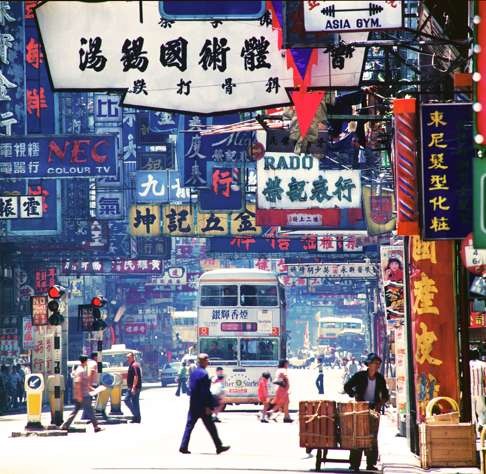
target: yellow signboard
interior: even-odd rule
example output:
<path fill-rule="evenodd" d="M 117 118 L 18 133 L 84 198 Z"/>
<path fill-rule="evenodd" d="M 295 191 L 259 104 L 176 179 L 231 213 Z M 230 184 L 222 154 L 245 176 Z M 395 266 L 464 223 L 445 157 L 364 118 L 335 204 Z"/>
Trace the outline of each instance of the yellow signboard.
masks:
<path fill-rule="evenodd" d="M 160 228 L 161 224 L 160 207 L 157 205 L 134 205 L 130 207 L 129 220 L 129 231 L 132 236 L 143 237 L 159 236 L 161 232 Z"/>

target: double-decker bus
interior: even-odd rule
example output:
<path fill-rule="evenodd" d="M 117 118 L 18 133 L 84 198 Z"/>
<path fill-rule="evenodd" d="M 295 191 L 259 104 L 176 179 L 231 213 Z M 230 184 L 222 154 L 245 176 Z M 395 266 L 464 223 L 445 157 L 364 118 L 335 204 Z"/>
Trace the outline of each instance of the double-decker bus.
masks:
<path fill-rule="evenodd" d="M 286 358 L 285 296 L 283 287 L 275 273 L 253 269 L 222 269 L 205 272 L 199 279 L 198 300 L 198 350 L 209 355 L 211 364 L 210 371 L 214 371 L 217 366 L 223 367 L 225 374 L 225 403 L 257 403 L 257 393 L 258 381 L 263 371 L 272 371 L 277 367 L 279 359 Z"/>
<path fill-rule="evenodd" d="M 362 320 L 358 318 L 339 316 L 323 317 L 319 319 L 318 334 L 318 341 L 320 346 L 340 347 L 343 350 L 357 355 L 361 354 L 365 346 L 365 328 Z"/>

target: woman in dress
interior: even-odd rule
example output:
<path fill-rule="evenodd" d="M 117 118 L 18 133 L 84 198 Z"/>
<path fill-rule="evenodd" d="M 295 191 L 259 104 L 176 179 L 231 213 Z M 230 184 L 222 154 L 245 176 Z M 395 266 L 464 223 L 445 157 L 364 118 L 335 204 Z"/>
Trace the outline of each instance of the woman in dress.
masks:
<path fill-rule="evenodd" d="M 288 376 L 287 374 L 288 362 L 287 360 L 280 360 L 278 368 L 275 375 L 275 380 L 273 383 L 277 385 L 275 396 L 273 400 L 274 408 L 271 413 L 277 413 L 281 411 L 284 413 L 284 423 L 289 423 L 293 422 L 289 415 L 289 390 L 290 386 Z"/>

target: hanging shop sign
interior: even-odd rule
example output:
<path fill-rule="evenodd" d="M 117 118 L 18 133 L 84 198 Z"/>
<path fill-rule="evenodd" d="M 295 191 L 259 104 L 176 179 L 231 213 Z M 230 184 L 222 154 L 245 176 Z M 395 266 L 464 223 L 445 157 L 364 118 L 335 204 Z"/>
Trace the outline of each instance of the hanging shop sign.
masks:
<path fill-rule="evenodd" d="M 43 295 L 39 296 L 31 296 L 31 308 L 32 322 L 33 326 L 42 326 L 48 324 L 48 297 Z"/>
<path fill-rule="evenodd" d="M 125 105 L 208 114 L 233 110 L 261 108 L 275 104 L 290 104 L 285 87 L 293 87 L 293 72 L 278 47 L 279 31 L 273 28 L 271 20 L 219 21 L 214 25 L 209 21 L 175 21 L 160 17 L 157 2 L 128 2 L 124 3 L 100 2 L 46 2 L 35 10 L 54 86 L 58 89 L 92 89 L 105 90 L 111 88 L 127 90 L 124 100 Z M 330 52 L 317 55 L 310 86 L 319 87 L 358 86 L 365 49 L 360 48 L 360 54 L 335 74 L 331 69 Z M 61 25 L 70 25 L 69 33 Z"/>
<path fill-rule="evenodd" d="M 446 241 L 422 241 L 419 236 L 413 236 L 410 240 L 409 250 L 411 266 L 410 285 L 414 362 L 415 389 L 417 408 L 417 422 L 425 422 L 425 407 L 432 398 L 439 396 L 451 397 L 455 400 L 459 399 L 457 368 L 457 343 L 455 291 L 454 280 L 455 271 L 453 261 L 453 243 Z"/>
<path fill-rule="evenodd" d="M 389 29 L 398 29 L 403 27 L 403 7 L 401 1 L 376 1 L 372 2 L 366 1 L 343 1 L 306 1 L 301 3 L 304 10 L 305 30 L 311 32 L 317 31 L 330 32 L 371 31 Z"/>
<path fill-rule="evenodd" d="M 477 275 L 484 275 L 486 268 L 486 249 L 476 249 L 473 244 L 473 235 L 474 234 L 470 233 L 462 240 L 460 253 L 462 262 L 464 266 L 468 271 Z"/>
<path fill-rule="evenodd" d="M 154 237 L 149 239 L 141 238 L 136 238 L 136 250 L 138 258 L 144 258 L 151 257 L 149 258 L 169 259 L 171 254 L 171 244 L 172 240 L 167 237 Z"/>
<path fill-rule="evenodd" d="M 421 108 L 422 152 L 422 237 L 427 240 L 450 239 L 459 239 L 465 237 L 472 229 L 472 208 L 470 204 L 470 197 L 472 193 L 472 162 L 474 150 L 471 138 L 472 134 L 472 103 L 457 103 L 455 104 L 422 104 Z"/>
<path fill-rule="evenodd" d="M 181 201 L 188 201 L 190 194 L 190 189 L 180 187 L 179 171 L 165 170 L 163 171 L 136 171 L 136 186 L 135 197 L 137 202 L 160 202 L 158 203 Z"/>
<path fill-rule="evenodd" d="M 376 191 L 370 187 L 364 186 L 362 191 L 363 195 L 363 208 L 369 236 L 379 235 L 390 232 L 396 229 L 396 216 L 395 197 L 394 192 L 382 190 Z"/>
<path fill-rule="evenodd" d="M 97 190 L 96 197 L 96 214 L 98 219 L 109 220 L 119 220 L 123 218 L 123 213 L 124 209 L 123 202 L 123 196 L 121 192 L 105 192 Z"/>
<path fill-rule="evenodd" d="M 33 178 L 43 178 L 82 177 L 89 178 L 101 176 L 116 176 L 116 154 L 115 137 L 111 135 L 65 136 L 51 136 L 25 137 L 0 137 L 0 177 Z"/>
<path fill-rule="evenodd" d="M 0 136 L 20 135 L 25 133 L 26 104 L 25 73 L 25 46 L 24 39 L 23 2 L 7 1 L 2 4 L 1 18 L 2 34 L 0 61 L 1 68 L 0 81 Z M 29 99 L 39 99 L 39 90 L 32 90 Z"/>
<path fill-rule="evenodd" d="M 130 207 L 129 220 L 129 231 L 132 236 L 143 237 L 157 236 L 160 235 L 161 219 L 160 207 L 156 205 L 134 205 Z"/>
<path fill-rule="evenodd" d="M 393 103 L 395 126 L 394 149 L 395 147 L 395 167 L 397 202 L 397 234 L 405 236 L 418 235 L 420 232 L 419 225 L 418 204 L 417 159 L 417 149 L 416 144 L 417 140 L 416 119 L 416 99 L 395 99 Z"/>
<path fill-rule="evenodd" d="M 241 170 L 237 167 L 223 167 L 220 166 L 212 168 L 209 174 L 210 178 L 209 185 L 209 189 L 199 189 L 199 209 L 204 212 L 211 211 L 225 211 L 242 210 L 244 195 L 241 176 Z"/>
<path fill-rule="evenodd" d="M 98 93 L 94 93 L 94 117 L 95 123 L 109 122 L 110 123 L 120 123 L 122 119 L 122 111 L 120 101 L 120 96 L 116 94 Z"/>
<path fill-rule="evenodd" d="M 341 235 L 339 236 L 327 235 L 317 237 L 317 251 L 325 253 L 332 253 L 363 252 L 363 245 L 360 237 L 349 235 L 345 236 Z"/>
<path fill-rule="evenodd" d="M 287 270 L 288 276 L 302 278 L 363 278 L 368 279 L 373 278 L 377 278 L 376 271 L 373 264 L 363 263 L 358 262 L 356 263 L 347 263 L 343 264 L 329 263 L 307 264 L 287 264 Z"/>
<path fill-rule="evenodd" d="M 42 196 L 4 196 L 0 196 L 0 219 L 22 219 L 43 218 L 43 200 Z"/>
<path fill-rule="evenodd" d="M 99 260 L 88 260 L 90 261 L 74 260 L 75 261 L 70 260 L 64 261 L 64 259 L 61 263 L 61 273 L 64 275 L 94 275 L 103 273 L 103 262 Z"/>
<path fill-rule="evenodd" d="M 262 236 L 250 236 L 216 237 L 209 240 L 209 253 L 231 253 L 278 254 L 303 253 L 317 252 L 318 239 L 315 234 L 306 235 L 299 238 L 278 237 L 275 228 L 265 228 Z"/>
<path fill-rule="evenodd" d="M 48 289 L 56 284 L 56 276 L 57 272 L 56 267 L 51 267 L 38 270 L 34 271 L 34 288 L 36 293 L 47 293 Z"/>
<path fill-rule="evenodd" d="M 164 265 L 162 260 L 158 259 L 131 259 L 129 260 L 115 260 L 111 262 L 111 266 L 110 273 L 136 274 L 146 274 L 159 273 L 163 271 Z"/>
<path fill-rule="evenodd" d="M 257 164 L 257 200 L 259 209 L 285 209 L 294 210 L 314 208 L 361 208 L 361 187 L 360 172 L 356 170 L 319 170 L 319 159 L 309 155 L 299 155 L 288 153 L 267 153 Z"/>
<path fill-rule="evenodd" d="M 204 3 L 196 2 L 182 2 L 178 0 L 159 0 L 159 11 L 161 16 L 170 20 L 226 20 L 230 19 L 239 20 L 251 20 L 260 19 L 265 12 L 265 0 L 247 0 L 235 2 L 222 2 L 219 0 L 205 1 Z"/>
<path fill-rule="evenodd" d="M 387 320 L 403 319 L 405 314 L 404 279 L 404 252 L 402 247 L 398 246 L 380 246 L 381 262 L 381 273 L 384 291 L 385 307 L 385 312 Z"/>
<path fill-rule="evenodd" d="M 484 312 L 471 311 L 470 313 L 469 328 L 474 329 L 485 328 L 486 326 L 486 313 Z"/>
<path fill-rule="evenodd" d="M 336 216 L 339 223 L 339 210 L 348 208 L 361 209 L 361 186 L 360 171 L 354 170 L 319 170 L 319 159 L 309 155 L 298 155 L 290 153 L 267 153 L 263 158 L 257 162 L 257 203 L 258 209 L 257 222 L 263 224 L 269 224 L 268 219 L 274 225 L 276 216 L 284 221 L 280 225 L 296 224 L 307 225 L 307 219 L 299 216 L 311 215 L 311 225 L 318 226 L 326 225 L 328 220 L 334 221 Z"/>
<path fill-rule="evenodd" d="M 167 236 L 176 237 L 190 237 L 194 236 L 207 237 L 228 236 L 226 235 L 241 236 L 247 236 L 260 235 L 262 231 L 261 227 L 256 225 L 256 217 L 255 206 L 251 204 L 247 204 L 246 208 L 242 211 L 225 212 L 202 212 L 198 210 L 196 205 L 173 205 L 170 204 L 162 206 L 162 234 Z"/>
<path fill-rule="evenodd" d="M 33 350 L 33 330 L 32 319 L 28 317 L 24 317 L 22 320 L 22 347 L 23 351 Z"/>
<path fill-rule="evenodd" d="M 148 286 L 160 286 L 179 285 L 183 285 L 187 283 L 187 273 L 185 267 L 167 267 L 161 276 L 154 276 L 145 284 Z"/>

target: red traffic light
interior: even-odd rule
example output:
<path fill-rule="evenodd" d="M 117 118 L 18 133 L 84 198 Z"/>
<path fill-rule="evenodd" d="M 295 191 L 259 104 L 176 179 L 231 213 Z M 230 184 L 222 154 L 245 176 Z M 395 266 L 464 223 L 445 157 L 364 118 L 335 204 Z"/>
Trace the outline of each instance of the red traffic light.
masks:
<path fill-rule="evenodd" d="M 58 285 L 54 285 L 48 289 L 48 296 L 53 299 L 57 299 L 61 298 L 64 294 L 65 293 L 64 289 L 60 286 Z"/>
<path fill-rule="evenodd" d="M 106 302 L 105 298 L 102 296 L 98 295 L 94 297 L 93 297 L 91 301 L 91 305 L 96 308 L 102 308 L 104 305 L 105 307 Z"/>

